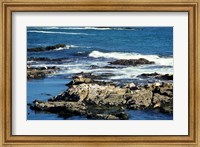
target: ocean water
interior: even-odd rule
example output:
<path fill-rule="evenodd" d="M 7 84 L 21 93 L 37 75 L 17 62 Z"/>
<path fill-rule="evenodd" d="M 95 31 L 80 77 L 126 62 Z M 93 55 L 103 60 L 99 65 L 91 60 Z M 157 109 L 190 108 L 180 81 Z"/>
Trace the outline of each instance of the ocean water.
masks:
<path fill-rule="evenodd" d="M 121 83 L 133 82 L 139 85 L 149 82 L 156 82 L 149 79 L 138 78 L 137 76 L 143 73 L 151 73 L 155 72 L 165 74 L 173 74 L 173 27 L 27 27 L 27 48 L 38 47 L 44 47 L 61 43 L 66 44 L 66 47 L 57 49 L 52 51 L 38 52 L 27 52 L 27 57 L 45 57 L 53 59 L 60 58 L 66 58 L 66 60 L 61 64 L 57 62 L 32 62 L 33 66 L 59 66 L 62 70 L 52 75 L 40 80 L 29 80 L 27 83 L 27 103 L 31 103 L 35 99 L 45 100 L 59 94 L 68 88 L 64 85 L 69 82 L 73 74 L 83 72 L 91 72 L 96 75 L 107 74 L 111 75 L 105 78 L 106 81 L 113 81 L 120 85 Z M 92 66 L 104 67 L 109 65 L 109 62 L 118 59 L 138 59 L 143 58 L 156 62 L 152 65 L 144 65 L 136 67 L 112 68 L 113 69 L 92 68 Z M 129 110 L 128 112 L 131 120 L 169 120 L 173 119 L 173 116 L 154 111 L 149 111 Z M 41 112 L 40 113 L 30 110 L 27 105 L 27 120 L 58 120 L 64 118 L 59 118 L 56 114 L 52 114 Z M 87 119 L 84 117 L 71 117 L 70 119 Z"/>

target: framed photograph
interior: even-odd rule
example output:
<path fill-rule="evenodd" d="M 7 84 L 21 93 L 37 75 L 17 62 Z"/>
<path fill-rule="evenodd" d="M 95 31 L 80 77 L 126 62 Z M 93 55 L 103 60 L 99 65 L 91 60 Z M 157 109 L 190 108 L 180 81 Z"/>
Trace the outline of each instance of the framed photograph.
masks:
<path fill-rule="evenodd" d="M 0 24 L 1 36 L 1 81 L 1 129 L 2 135 L 0 139 L 1 145 L 20 146 L 97 146 L 165 146 L 170 144 L 176 146 L 199 146 L 199 108 L 199 45 L 199 0 L 184 1 L 173 0 L 169 2 L 165 1 L 153 0 L 137 2 L 136 0 L 114 1 L 102 1 L 98 2 L 92 1 L 47 0 L 43 2 L 36 0 L 25 1 L 21 0 L 6 0 L 0 2 L 1 8 L 1 20 Z"/>

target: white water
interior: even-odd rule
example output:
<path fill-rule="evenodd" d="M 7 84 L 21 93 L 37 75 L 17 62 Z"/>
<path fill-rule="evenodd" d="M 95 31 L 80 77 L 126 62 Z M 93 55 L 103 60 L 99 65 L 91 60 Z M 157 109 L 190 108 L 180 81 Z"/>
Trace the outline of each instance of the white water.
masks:
<path fill-rule="evenodd" d="M 66 32 L 60 32 L 46 31 L 42 31 L 32 30 L 34 31 L 29 31 L 27 32 L 40 33 L 53 34 L 59 34 L 72 35 L 94 35 L 94 34 L 80 33 Z"/>
<path fill-rule="evenodd" d="M 107 26 L 103 27 L 102 26 L 100 27 L 94 27 L 90 26 L 92 27 L 39 27 L 42 29 L 46 30 L 50 30 L 55 29 L 53 30 L 57 29 L 61 30 L 59 29 L 68 30 L 88 30 L 86 29 L 95 30 L 110 30 L 114 29 L 119 30 L 127 30 L 122 27 L 118 28 L 119 27 L 105 27 Z M 135 30 L 133 29 L 132 29 L 130 30 Z"/>
<path fill-rule="evenodd" d="M 98 51 L 92 51 L 89 55 L 90 57 L 97 58 L 103 57 L 104 58 L 124 59 L 135 59 L 144 58 L 150 61 L 153 61 L 157 64 L 155 65 L 169 66 L 173 66 L 173 58 L 168 58 L 160 57 L 157 55 L 146 55 L 135 53 L 130 53 L 114 52 L 106 53 Z"/>
<path fill-rule="evenodd" d="M 72 45 L 67 45 L 64 47 L 60 47 L 54 50 L 62 50 L 67 49 L 78 48 L 80 46 Z"/>

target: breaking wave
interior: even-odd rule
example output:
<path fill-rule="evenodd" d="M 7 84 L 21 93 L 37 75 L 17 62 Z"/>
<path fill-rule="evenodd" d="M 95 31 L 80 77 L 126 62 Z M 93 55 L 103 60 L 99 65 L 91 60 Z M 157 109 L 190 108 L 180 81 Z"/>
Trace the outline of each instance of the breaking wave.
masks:
<path fill-rule="evenodd" d="M 173 66 L 173 59 L 172 57 L 166 58 L 168 57 L 160 57 L 157 55 L 146 55 L 135 53 L 129 53 L 115 52 L 111 52 L 107 53 L 98 51 L 92 51 L 89 55 L 89 57 L 98 58 L 106 58 L 123 59 L 135 59 L 144 58 L 150 61 L 154 61 L 157 65 L 169 66 Z"/>
<path fill-rule="evenodd" d="M 79 48 L 79 46 L 71 45 L 66 45 L 65 47 L 61 47 L 54 50 L 62 50 L 66 49 Z"/>

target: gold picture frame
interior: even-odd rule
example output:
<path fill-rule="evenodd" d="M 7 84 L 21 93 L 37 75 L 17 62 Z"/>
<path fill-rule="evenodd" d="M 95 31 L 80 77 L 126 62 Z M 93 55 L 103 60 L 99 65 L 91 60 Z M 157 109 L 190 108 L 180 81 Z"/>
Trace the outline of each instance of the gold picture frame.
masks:
<path fill-rule="evenodd" d="M 199 55 L 200 45 L 200 25 L 199 21 L 200 17 L 200 0 L 143 0 L 139 1 L 135 0 L 103 0 L 99 1 L 91 0 L 18 0 L 0 0 L 0 7 L 1 11 L 0 16 L 0 37 L 0 59 L 1 74 L 0 78 L 1 84 L 1 93 L 0 106 L 1 110 L 0 131 L 1 132 L 0 139 L 0 144 L 3 146 L 47 146 L 45 145 L 54 146 L 135 146 L 147 146 L 151 147 L 158 146 L 165 146 L 170 145 L 177 146 L 200 146 L 200 117 L 198 117 L 200 113 L 200 97 L 199 92 L 200 84 L 199 79 L 200 59 Z M 188 12 L 189 18 L 189 72 L 189 135 L 183 136 L 109 136 L 24 136 L 12 135 L 12 130 L 11 125 L 12 121 L 11 100 L 12 94 L 11 69 L 12 45 L 11 41 L 12 35 L 12 12 L 48 12 L 46 11 L 57 12 L 61 12 L 68 11 L 72 12 L 77 11 L 85 11 L 90 12 L 94 11 L 101 12 L 117 11 L 154 12 Z"/>

